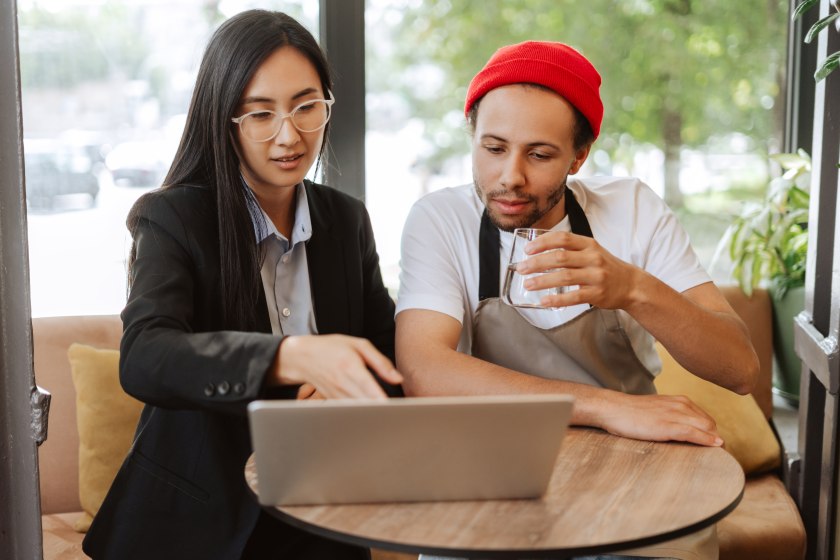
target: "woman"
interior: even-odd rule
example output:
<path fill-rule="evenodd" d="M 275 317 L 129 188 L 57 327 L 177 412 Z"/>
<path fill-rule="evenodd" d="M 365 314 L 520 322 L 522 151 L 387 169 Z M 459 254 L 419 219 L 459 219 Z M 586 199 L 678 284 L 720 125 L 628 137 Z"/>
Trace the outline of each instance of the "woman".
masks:
<path fill-rule="evenodd" d="M 330 78 L 325 58 L 311 34 L 286 14 L 254 10 L 232 17 L 214 33 L 202 60 L 181 143 L 162 188 L 139 199 L 127 221 L 134 240 L 130 262 L 130 292 L 123 318 L 120 373 L 124 390 L 146 403 L 133 445 L 84 542 L 84 550 L 94 559 L 368 558 L 368 551 L 317 538 L 266 516 L 246 490 L 242 469 L 251 451 L 245 405 L 257 398 L 387 398 L 384 389 L 402 381 L 393 366 L 393 304 L 383 285 L 368 217 L 360 201 L 303 178 L 322 153 L 331 107 Z"/>

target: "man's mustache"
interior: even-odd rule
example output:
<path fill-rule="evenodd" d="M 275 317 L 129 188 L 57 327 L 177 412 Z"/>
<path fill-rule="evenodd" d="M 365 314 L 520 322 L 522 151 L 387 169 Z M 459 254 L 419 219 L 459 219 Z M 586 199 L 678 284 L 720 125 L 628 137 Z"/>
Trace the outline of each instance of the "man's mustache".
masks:
<path fill-rule="evenodd" d="M 537 200 L 537 197 L 532 194 L 522 193 L 519 188 L 510 190 L 502 188 L 492 191 L 486 192 L 484 196 L 488 199 L 499 198 L 514 198 L 519 201 L 524 201 L 533 202 Z"/>

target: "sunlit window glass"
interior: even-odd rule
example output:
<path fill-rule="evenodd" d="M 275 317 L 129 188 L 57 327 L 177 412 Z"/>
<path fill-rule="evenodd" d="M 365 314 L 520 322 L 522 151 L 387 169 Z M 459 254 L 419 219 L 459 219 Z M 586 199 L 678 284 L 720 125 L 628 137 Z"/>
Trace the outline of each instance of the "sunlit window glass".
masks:
<path fill-rule="evenodd" d="M 32 309 L 33 316 L 120 313 L 126 298 L 126 259 L 131 240 L 124 225 L 128 210 L 141 194 L 160 185 L 167 171 L 180 138 L 201 55 L 211 33 L 223 21 L 237 12 L 253 8 L 282 10 L 297 18 L 317 36 L 319 7 L 318 0 L 275 1 L 137 0 L 18 0 L 18 8 Z M 301 112 L 296 118 L 306 127 L 312 124 Z"/>
<path fill-rule="evenodd" d="M 399 234 L 412 201 L 432 190 L 472 181 L 469 142 L 462 110 L 468 82 L 499 47 L 531 39 L 561 41 L 580 49 L 602 73 L 605 114 L 601 135 L 580 175 L 630 175 L 642 178 L 677 212 L 704 264 L 708 265 L 718 240 L 744 200 L 759 200 L 767 189 L 770 161 L 767 155 L 781 150 L 784 107 L 783 94 L 788 2 L 784 0 L 669 0 L 591 0 L 583 10 L 578 0 L 540 0 L 493 3 L 493 9 L 484 1 L 421 2 L 414 0 L 369 0 L 366 13 L 367 53 L 367 196 L 387 284 L 395 289 L 399 271 Z"/>

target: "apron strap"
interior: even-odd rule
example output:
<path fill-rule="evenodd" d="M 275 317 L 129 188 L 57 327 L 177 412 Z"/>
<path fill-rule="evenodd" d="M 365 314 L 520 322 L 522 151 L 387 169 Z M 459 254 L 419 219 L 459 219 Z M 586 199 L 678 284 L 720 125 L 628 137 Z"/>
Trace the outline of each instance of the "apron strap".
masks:
<path fill-rule="evenodd" d="M 567 186 L 564 193 L 566 214 L 569 216 L 571 229 L 572 233 L 590 238 L 594 238 L 590 225 L 582 208 L 576 199 L 572 191 Z"/>
<path fill-rule="evenodd" d="M 493 225 L 485 208 L 481 220 L 479 240 L 479 301 L 491 298 L 499 297 L 500 291 L 499 281 L 500 273 L 500 260 L 499 256 L 500 240 L 499 229 Z"/>
<path fill-rule="evenodd" d="M 479 239 L 479 301 L 491 298 L 497 298 L 500 294 L 500 260 L 499 256 L 500 240 L 499 229 L 493 225 L 485 208 L 481 220 Z M 566 213 L 569 217 L 572 233 L 592 238 L 593 236 L 591 228 L 584 212 L 570 189 L 566 186 L 564 196 Z"/>

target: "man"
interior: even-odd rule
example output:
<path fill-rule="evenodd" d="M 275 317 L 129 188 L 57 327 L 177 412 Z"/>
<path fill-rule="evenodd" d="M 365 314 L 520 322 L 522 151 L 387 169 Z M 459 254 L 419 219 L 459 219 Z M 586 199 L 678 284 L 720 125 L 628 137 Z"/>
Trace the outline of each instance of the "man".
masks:
<path fill-rule="evenodd" d="M 499 49 L 470 83 L 464 110 L 472 133 L 474 184 L 435 192 L 417 202 L 408 217 L 402 237 L 402 274 L 397 310 L 396 352 L 407 395 L 566 393 L 576 396 L 572 424 L 597 427 L 622 436 L 655 441 L 678 440 L 704 445 L 723 444 L 711 417 L 685 397 L 656 395 L 652 381 L 661 366 L 652 342 L 658 339 L 683 366 L 701 377 L 742 394 L 752 390 L 760 368 L 746 328 L 701 267 L 674 215 L 651 189 L 636 179 L 607 177 L 580 179 L 572 177 L 583 165 L 600 130 L 603 113 L 598 72 L 579 52 L 561 43 L 527 42 Z M 573 287 L 542 299 L 550 309 L 522 310 L 503 305 L 498 295 L 514 229 L 522 227 L 550 229 L 529 244 L 530 258 L 519 265 L 518 273 L 548 272 L 534 279 L 528 288 Z"/>

